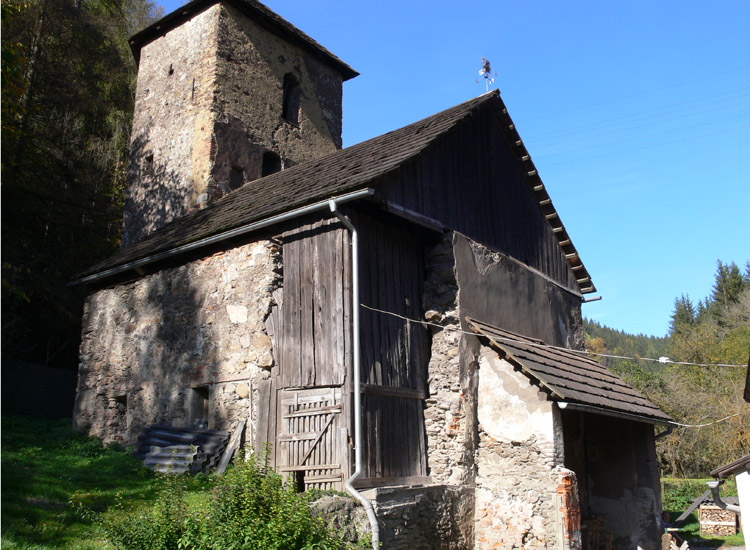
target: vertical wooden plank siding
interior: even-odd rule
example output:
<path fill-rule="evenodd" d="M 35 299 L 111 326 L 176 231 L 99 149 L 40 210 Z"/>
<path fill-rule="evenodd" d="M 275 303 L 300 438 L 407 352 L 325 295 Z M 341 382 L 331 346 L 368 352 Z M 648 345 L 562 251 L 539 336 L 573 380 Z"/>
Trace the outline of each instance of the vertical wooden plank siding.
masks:
<path fill-rule="evenodd" d="M 429 334 L 423 326 L 386 313 L 360 308 L 360 332 L 363 349 L 361 371 L 362 382 L 369 388 L 363 397 L 363 415 L 365 484 L 375 478 L 396 478 L 425 476 L 426 469 L 423 401 L 428 354 L 424 350 L 429 347 Z M 367 306 L 411 319 L 422 319 L 423 262 L 424 248 L 421 238 L 406 227 L 384 222 L 359 212 L 353 217 L 360 236 L 361 303 Z M 387 388 L 411 389 L 412 397 L 403 397 Z"/>
<path fill-rule="evenodd" d="M 493 249 L 501 251 L 535 268 L 570 289 L 577 290 L 575 277 L 547 221 L 541 213 L 512 153 L 491 117 L 471 116 L 457 126 L 455 131 L 438 140 L 419 156 L 406 163 L 401 169 L 386 177 L 379 189 L 380 196 L 405 208 L 436 220 Z"/>
<path fill-rule="evenodd" d="M 281 344 L 283 360 L 280 365 L 281 377 L 281 388 L 319 387 L 343 384 L 347 373 L 348 358 L 346 348 L 350 332 L 350 317 L 346 312 L 349 288 L 349 284 L 345 279 L 349 272 L 344 263 L 345 257 L 344 246 L 348 244 L 348 239 L 344 239 L 345 229 L 336 222 L 328 220 L 291 229 L 283 234 L 284 298 L 282 309 L 284 319 L 290 320 L 282 328 Z"/>

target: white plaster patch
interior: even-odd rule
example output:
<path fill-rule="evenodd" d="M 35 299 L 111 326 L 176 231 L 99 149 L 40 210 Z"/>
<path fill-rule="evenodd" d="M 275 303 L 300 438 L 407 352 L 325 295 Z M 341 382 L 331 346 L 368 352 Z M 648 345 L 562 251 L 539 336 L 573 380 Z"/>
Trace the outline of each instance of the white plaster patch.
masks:
<path fill-rule="evenodd" d="M 510 364 L 498 358 L 495 352 L 483 346 L 479 362 L 480 366 L 478 397 L 478 417 L 481 428 L 489 437 L 499 441 L 525 441 L 532 437 L 552 439 L 553 432 L 552 404 L 539 398 L 536 391 L 522 375 L 514 372 Z"/>
<path fill-rule="evenodd" d="M 248 310 L 246 306 L 242 305 L 227 305 L 226 308 L 227 312 L 232 323 L 246 323 L 248 319 Z"/>

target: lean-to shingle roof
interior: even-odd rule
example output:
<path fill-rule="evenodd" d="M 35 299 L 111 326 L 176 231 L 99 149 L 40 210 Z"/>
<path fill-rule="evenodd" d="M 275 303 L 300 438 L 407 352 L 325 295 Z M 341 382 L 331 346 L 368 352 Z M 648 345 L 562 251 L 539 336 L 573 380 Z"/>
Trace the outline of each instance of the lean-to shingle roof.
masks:
<path fill-rule="evenodd" d="M 594 407 L 607 411 L 629 415 L 657 423 L 669 423 L 672 419 L 616 375 L 598 363 L 580 353 L 568 350 L 546 346 L 542 341 L 522 336 L 492 326 L 467 317 L 468 326 L 477 334 L 487 339 L 491 347 L 501 356 L 520 368 L 528 376 L 535 380 L 552 395 L 554 400 Z"/>

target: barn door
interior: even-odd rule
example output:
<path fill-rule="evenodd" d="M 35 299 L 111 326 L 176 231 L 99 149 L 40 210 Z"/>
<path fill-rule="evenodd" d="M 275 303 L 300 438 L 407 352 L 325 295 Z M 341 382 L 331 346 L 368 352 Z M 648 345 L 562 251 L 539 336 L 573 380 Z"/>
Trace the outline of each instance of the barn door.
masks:
<path fill-rule="evenodd" d="M 292 476 L 300 489 L 342 489 L 344 477 L 347 472 L 346 461 L 348 456 L 347 447 L 347 432 L 343 418 L 342 393 L 340 387 L 328 387 L 291 390 L 280 390 L 278 397 L 278 411 L 276 460 L 279 471 Z"/>

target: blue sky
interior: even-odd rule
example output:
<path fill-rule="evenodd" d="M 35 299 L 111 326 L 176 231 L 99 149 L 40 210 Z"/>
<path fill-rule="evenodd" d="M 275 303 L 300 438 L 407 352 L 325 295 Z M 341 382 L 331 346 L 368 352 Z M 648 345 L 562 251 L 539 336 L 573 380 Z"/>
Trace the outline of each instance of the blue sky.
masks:
<path fill-rule="evenodd" d="M 750 252 L 750 1 L 738 0 L 712 2 L 637 0 L 617 2 L 588 1 L 400 2 L 337 2 L 326 0 L 267 0 L 266 5 L 322 44 L 362 74 L 344 85 L 344 143 L 345 147 L 413 122 L 485 92 L 485 84 L 476 82 L 482 55 L 490 60 L 504 101 L 603 300 L 584 305 L 584 315 L 619 330 L 661 336 L 667 333 L 675 297 L 687 292 L 695 302 L 709 294 L 718 259 L 744 266 Z M 181 4 L 163 3 L 167 13 Z"/>

